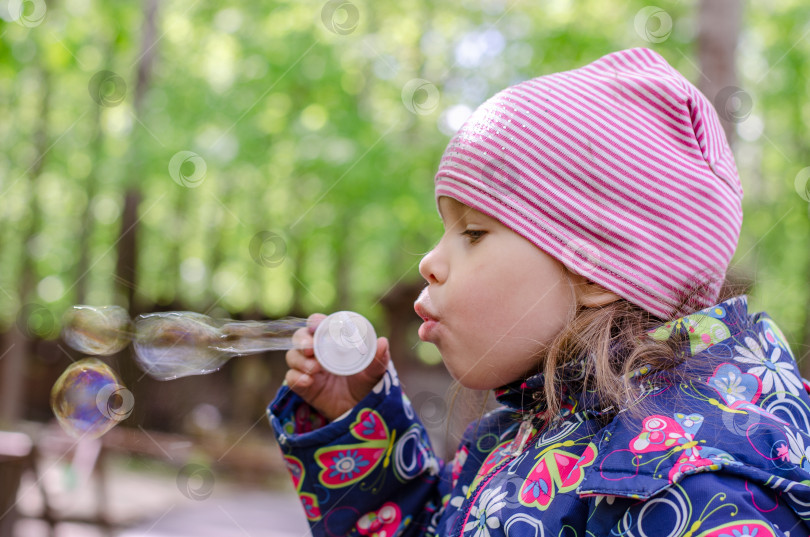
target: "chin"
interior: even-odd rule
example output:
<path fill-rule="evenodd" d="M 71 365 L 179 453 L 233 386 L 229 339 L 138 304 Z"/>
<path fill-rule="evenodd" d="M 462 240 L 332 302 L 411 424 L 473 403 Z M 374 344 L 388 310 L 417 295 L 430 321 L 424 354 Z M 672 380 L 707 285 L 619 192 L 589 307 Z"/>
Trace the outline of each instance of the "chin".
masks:
<path fill-rule="evenodd" d="M 492 375 L 482 375 L 480 373 L 465 371 L 455 371 L 448 366 L 448 370 L 453 379 L 467 389 L 485 391 L 501 387 L 508 382 L 499 382 L 497 378 Z"/>
<path fill-rule="evenodd" d="M 485 371 L 480 367 L 471 369 L 465 364 L 463 359 L 459 359 L 448 353 L 442 352 L 442 359 L 447 370 L 453 379 L 466 388 L 474 390 L 489 390 L 499 388 L 521 377 L 519 375 L 507 378 L 504 378 L 493 371 Z"/>
<path fill-rule="evenodd" d="M 476 375 L 465 368 L 454 365 L 453 361 L 446 358 L 444 354 L 442 356 L 445 367 L 452 378 L 464 387 L 471 389 L 480 389 L 473 386 L 477 383 Z"/>
<path fill-rule="evenodd" d="M 486 391 L 494 389 L 499 387 L 503 385 L 503 384 L 492 385 L 491 379 L 488 383 L 486 379 L 476 379 L 472 381 L 468 381 L 470 377 L 466 377 L 463 381 L 458 381 L 461 385 L 468 389 L 482 391 Z"/>

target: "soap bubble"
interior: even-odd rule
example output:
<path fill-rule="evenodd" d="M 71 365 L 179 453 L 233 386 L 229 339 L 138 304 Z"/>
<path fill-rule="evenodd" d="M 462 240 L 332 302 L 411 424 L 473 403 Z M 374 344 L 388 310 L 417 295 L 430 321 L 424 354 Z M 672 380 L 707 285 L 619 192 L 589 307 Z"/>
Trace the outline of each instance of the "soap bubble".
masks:
<path fill-rule="evenodd" d="M 99 306 L 76 305 L 70 308 L 64 315 L 62 337 L 69 346 L 76 350 L 86 354 L 97 355 L 111 355 L 118 352 L 128 345 L 132 337 L 132 324 L 127 311 L 118 306 Z"/>
<path fill-rule="evenodd" d="M 204 374 L 219 370 L 234 354 L 214 348 L 221 339 L 222 334 L 216 321 L 208 316 L 193 312 L 161 312 L 141 315 L 137 318 L 135 324 L 136 333 L 133 343 L 137 364 L 146 372 L 155 378 L 163 380 L 170 380 L 191 375 Z"/>
<path fill-rule="evenodd" d="M 121 382 L 117 374 L 106 364 L 95 358 L 87 358 L 74 363 L 66 369 L 53 386 L 51 393 L 51 406 L 55 416 L 64 430 L 74 438 L 98 438 L 131 414 L 134 404 L 134 398 Z"/>
<path fill-rule="evenodd" d="M 161 380 L 171 380 L 192 375 L 207 374 L 218 370 L 233 357 L 275 350 L 287 350 L 293 348 L 292 335 L 296 329 L 306 326 L 306 320 L 294 318 L 271 321 L 237 321 L 213 318 L 199 313 L 183 311 L 144 314 L 137 317 L 134 324 L 135 335 L 133 341 L 136 361 L 141 369 L 154 378 Z"/>

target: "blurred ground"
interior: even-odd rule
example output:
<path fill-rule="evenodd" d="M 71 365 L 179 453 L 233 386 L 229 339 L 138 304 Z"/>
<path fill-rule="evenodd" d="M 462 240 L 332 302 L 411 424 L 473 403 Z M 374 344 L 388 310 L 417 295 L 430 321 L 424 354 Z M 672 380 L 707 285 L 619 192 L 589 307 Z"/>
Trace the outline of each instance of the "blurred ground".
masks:
<path fill-rule="evenodd" d="M 193 537 L 245 537 L 304 537 L 309 535 L 309 528 L 298 500 L 290 485 L 286 490 L 249 490 L 234 484 L 215 482 L 209 497 L 196 499 L 188 498 L 178 488 L 176 475 L 172 473 L 161 474 L 117 468 L 107 474 L 107 508 L 111 522 L 128 527 L 110 532 L 87 524 L 65 523 L 57 525 L 55 537 L 101 537 L 111 535 L 119 537 Z M 52 499 L 62 515 L 79 518 L 92 516 L 97 498 L 93 482 L 77 485 L 59 495 L 52 495 Z M 21 487 L 19 509 L 22 516 L 41 513 L 42 503 L 31 476 L 27 476 Z M 23 518 L 17 522 L 14 537 L 48 537 L 48 525 L 41 520 Z M 51 482 L 57 479 L 74 479 L 65 474 L 59 476 L 54 468 L 47 477 Z"/>
<path fill-rule="evenodd" d="M 38 433 L 41 447 L 37 457 L 37 472 L 26 471 L 21 480 L 17 500 L 18 519 L 12 537 L 183 537 L 187 536 L 212 537 L 305 537 L 310 535 L 304 513 L 286 473 L 280 465 L 277 446 L 268 442 L 243 439 L 225 455 L 213 459 L 185 442 L 153 432 L 140 431 L 140 436 L 148 436 L 146 444 L 120 429 L 105 437 L 102 455 L 102 443 L 97 441 L 67 444 L 72 449 L 63 449 L 56 429 Z M 265 466 L 256 468 L 251 482 L 221 463 L 232 457 L 243 459 L 265 458 Z M 134 455 L 110 446 L 123 438 L 132 447 L 149 444 L 163 457 Z M 45 493 L 48 509 L 59 522 L 53 535 L 42 515 L 46 512 Z M 104 529 L 105 520 L 112 529 Z"/>
<path fill-rule="evenodd" d="M 219 499 L 206 505 L 190 506 L 171 511 L 153 523 L 143 524 L 119 534 L 119 537 L 209 536 L 226 537 L 234 536 L 303 537 L 311 535 L 300 504 L 294 494 L 259 492 L 244 493 L 243 492 Z"/>
<path fill-rule="evenodd" d="M 156 514 L 147 515 L 143 522 L 127 529 L 113 532 L 116 537 L 259 537 L 306 537 L 311 535 L 300 505 L 294 493 L 256 492 L 236 492 L 193 505 L 181 505 L 177 502 L 169 502 L 156 509 L 154 505 L 144 506 L 137 501 L 132 504 L 142 514 L 146 511 L 152 511 Z M 65 523 L 57 525 L 55 537 L 105 537 L 110 534 L 98 528 L 84 524 Z M 15 531 L 15 537 L 45 537 L 49 535 L 47 523 L 39 520 L 23 519 L 18 522 Z M 163 489 L 163 484 L 151 487 L 143 487 L 144 499 Z"/>

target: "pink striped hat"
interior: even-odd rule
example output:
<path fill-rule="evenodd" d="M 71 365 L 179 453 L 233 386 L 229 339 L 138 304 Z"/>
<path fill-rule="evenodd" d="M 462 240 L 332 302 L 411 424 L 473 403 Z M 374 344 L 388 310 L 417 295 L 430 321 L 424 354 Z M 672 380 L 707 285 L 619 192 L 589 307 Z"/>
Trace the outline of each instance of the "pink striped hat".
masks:
<path fill-rule="evenodd" d="M 715 110 L 705 96 L 655 52 L 643 47 L 614 52 L 578 69 L 538 77 L 507 88 L 483 103 L 456 133 L 443 154 L 435 180 L 435 197 L 448 196 L 495 218 L 568 267 L 662 319 L 670 319 L 715 304 L 737 244 L 742 221 L 742 189 L 734 159 Z M 705 291 L 693 298 L 692 311 L 675 311 L 680 295 L 702 285 Z"/>

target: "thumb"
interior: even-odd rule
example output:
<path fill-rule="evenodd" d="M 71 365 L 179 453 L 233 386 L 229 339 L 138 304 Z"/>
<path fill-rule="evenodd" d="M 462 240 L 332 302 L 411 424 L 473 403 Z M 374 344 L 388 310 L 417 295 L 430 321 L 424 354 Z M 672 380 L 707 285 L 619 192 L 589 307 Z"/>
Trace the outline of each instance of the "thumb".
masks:
<path fill-rule="evenodd" d="M 390 354 L 390 345 L 388 339 L 385 337 L 379 337 L 377 340 L 377 347 L 374 359 L 365 371 L 366 374 L 376 379 L 381 378 L 388 366 L 391 359 Z"/>

